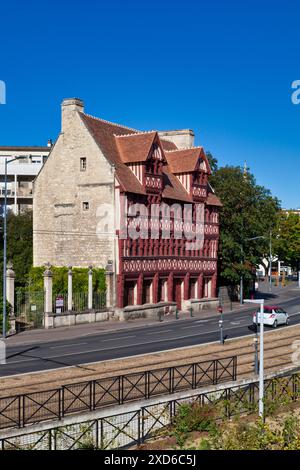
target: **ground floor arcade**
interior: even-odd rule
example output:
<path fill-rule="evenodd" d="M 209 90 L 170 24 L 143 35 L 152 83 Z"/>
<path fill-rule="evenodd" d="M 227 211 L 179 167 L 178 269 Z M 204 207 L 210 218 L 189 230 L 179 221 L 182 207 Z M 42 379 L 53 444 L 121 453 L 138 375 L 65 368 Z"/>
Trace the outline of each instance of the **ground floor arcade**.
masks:
<path fill-rule="evenodd" d="M 216 284 L 217 280 L 216 273 L 185 273 L 187 274 L 172 272 L 168 273 L 127 274 L 118 276 L 118 306 L 121 307 L 132 305 L 155 304 L 162 301 L 171 301 L 176 302 L 178 309 L 181 309 L 183 301 L 191 299 L 216 298 Z"/>

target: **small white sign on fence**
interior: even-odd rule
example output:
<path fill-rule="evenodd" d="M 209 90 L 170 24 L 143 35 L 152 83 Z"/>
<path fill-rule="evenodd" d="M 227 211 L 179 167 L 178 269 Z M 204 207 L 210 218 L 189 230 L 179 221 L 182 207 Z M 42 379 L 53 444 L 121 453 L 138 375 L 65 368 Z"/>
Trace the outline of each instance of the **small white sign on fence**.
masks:
<path fill-rule="evenodd" d="M 56 313 L 61 313 L 64 306 L 64 300 L 63 296 L 57 296 L 56 298 L 55 305 L 56 309 Z"/>

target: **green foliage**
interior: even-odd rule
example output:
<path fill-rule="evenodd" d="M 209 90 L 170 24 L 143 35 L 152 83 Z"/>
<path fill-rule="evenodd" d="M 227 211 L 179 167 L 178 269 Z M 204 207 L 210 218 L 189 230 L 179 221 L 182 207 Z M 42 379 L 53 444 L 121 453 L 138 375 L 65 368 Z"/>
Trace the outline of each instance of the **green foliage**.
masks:
<path fill-rule="evenodd" d="M 10 325 L 9 316 L 11 312 L 12 308 L 11 304 L 7 301 L 6 304 L 6 332 L 10 329 Z M 0 297 L 0 332 L 2 335 L 3 331 L 3 297 Z"/>
<path fill-rule="evenodd" d="M 276 253 L 281 261 L 295 269 L 297 269 L 300 262 L 300 218 L 298 214 L 280 212 L 278 216 L 277 221 L 275 236 L 273 242 L 273 246 Z"/>
<path fill-rule="evenodd" d="M 53 294 L 66 294 L 68 290 L 68 267 L 52 267 L 51 270 L 53 274 Z M 73 277 L 72 286 L 75 293 L 79 292 L 88 293 L 88 268 L 73 268 Z M 43 273 L 46 267 L 31 267 L 29 274 L 29 290 L 32 292 L 37 292 L 43 290 Z M 105 269 L 93 269 L 93 292 L 101 293 L 106 291 L 105 276 Z"/>
<path fill-rule="evenodd" d="M 14 270 L 16 275 L 15 282 L 17 287 L 25 287 L 28 276 L 28 273 L 32 264 L 33 255 L 32 240 L 32 211 L 27 211 L 18 215 L 13 214 L 10 210 L 7 217 L 7 260 L 12 261 Z M 2 287 L 3 259 L 3 220 L 1 217 L 1 229 L 0 270 L 0 281 Z"/>
<path fill-rule="evenodd" d="M 173 429 L 171 434 L 176 437 L 177 445 L 181 448 L 183 448 L 189 433 L 193 431 L 205 431 L 212 432 L 215 428 L 215 409 L 210 405 L 205 405 L 201 406 L 198 402 L 191 405 L 189 404 L 184 404 L 180 406 L 175 417 L 173 424 Z"/>
<path fill-rule="evenodd" d="M 252 268 L 259 265 L 268 252 L 270 230 L 274 230 L 280 205 L 278 199 L 273 197 L 268 189 L 256 184 L 254 176 L 250 173 L 245 174 L 242 167 L 227 166 L 216 169 L 210 179 L 212 185 L 216 193 L 221 200 L 223 205 L 220 215 L 220 236 L 219 269 L 221 280 L 226 284 L 237 284 L 242 274 L 247 284 L 252 278 Z M 264 237 L 256 240 L 246 240 L 257 236 Z"/>

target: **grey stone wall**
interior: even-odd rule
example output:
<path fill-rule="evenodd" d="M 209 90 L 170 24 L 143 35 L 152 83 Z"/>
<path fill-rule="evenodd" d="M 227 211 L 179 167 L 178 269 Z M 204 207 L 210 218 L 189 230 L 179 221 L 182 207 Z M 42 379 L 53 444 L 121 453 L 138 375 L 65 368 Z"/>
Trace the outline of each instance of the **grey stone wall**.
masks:
<path fill-rule="evenodd" d="M 62 131 L 45 164 L 34 182 L 33 201 L 33 246 L 34 266 L 40 266 L 47 262 L 57 266 L 65 266 L 69 265 L 86 267 L 90 265 L 98 267 L 105 267 L 108 260 L 114 260 L 114 240 L 108 234 L 99 239 L 96 232 L 100 220 L 97 216 L 97 209 L 102 203 L 113 204 L 114 178 L 113 168 L 107 161 L 82 122 L 78 113 L 83 109 L 76 104 L 76 100 L 69 100 L 62 108 Z M 80 171 L 80 161 L 82 157 L 86 158 L 87 166 L 86 171 Z M 83 211 L 83 202 L 89 202 L 89 211 Z"/>

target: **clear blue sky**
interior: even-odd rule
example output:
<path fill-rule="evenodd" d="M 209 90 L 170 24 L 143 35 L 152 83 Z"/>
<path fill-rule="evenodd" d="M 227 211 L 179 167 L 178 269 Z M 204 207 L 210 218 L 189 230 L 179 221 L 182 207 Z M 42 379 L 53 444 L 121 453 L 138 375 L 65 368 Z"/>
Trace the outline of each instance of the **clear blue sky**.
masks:
<path fill-rule="evenodd" d="M 146 0 L 74 1 L 62 0 L 31 1 L 25 2 L 12 0 L 1 4 L 0 16 L 1 20 L 0 34 L 1 44 L 0 80 L 5 80 L 7 87 L 7 105 L 0 105 L 0 145 L 44 145 L 48 138 L 56 139 L 60 127 L 60 102 L 65 97 L 78 96 L 85 101 L 86 113 L 141 129 L 162 129 L 193 128 L 196 134 L 196 145 L 202 145 L 216 156 L 221 164 L 243 165 L 245 160 L 259 183 L 271 189 L 281 200 L 284 207 L 300 207 L 300 105 L 296 106 L 291 103 L 291 82 L 300 78 L 300 30 L 299 26 L 300 4 L 296 1 L 256 1 Z"/>

